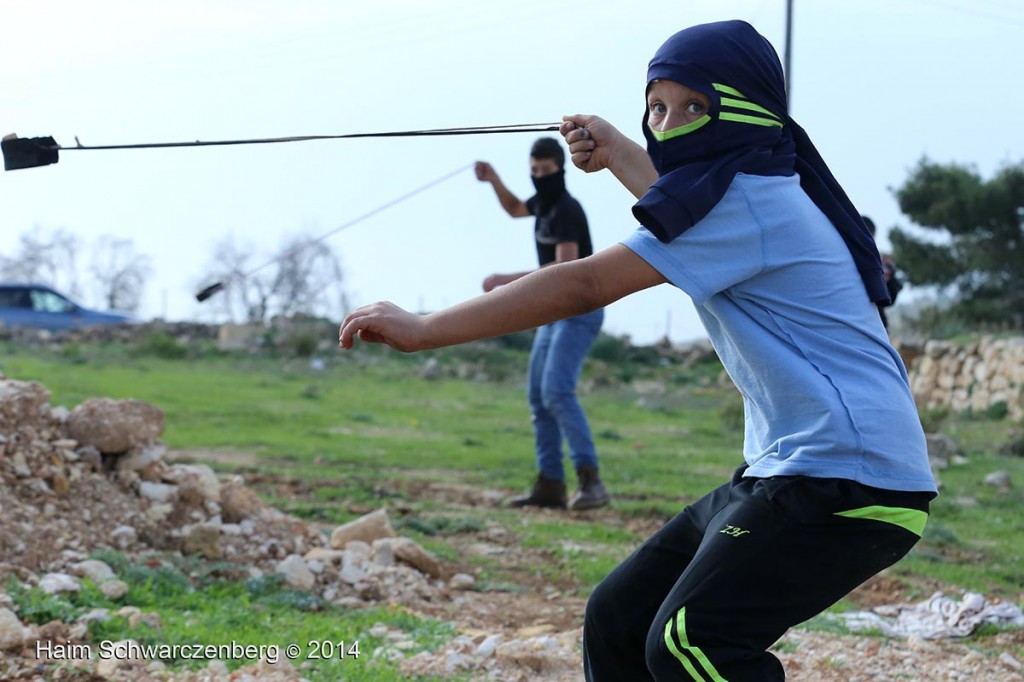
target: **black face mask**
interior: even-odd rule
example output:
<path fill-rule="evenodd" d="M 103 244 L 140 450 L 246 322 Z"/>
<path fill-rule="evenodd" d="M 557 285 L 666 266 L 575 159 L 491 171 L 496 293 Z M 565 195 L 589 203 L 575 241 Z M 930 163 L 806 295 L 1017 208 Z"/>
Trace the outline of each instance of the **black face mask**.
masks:
<path fill-rule="evenodd" d="M 565 192 L 565 175 L 564 168 L 554 173 L 540 177 L 531 177 L 537 193 L 539 205 L 542 211 L 552 207 L 562 196 Z"/>

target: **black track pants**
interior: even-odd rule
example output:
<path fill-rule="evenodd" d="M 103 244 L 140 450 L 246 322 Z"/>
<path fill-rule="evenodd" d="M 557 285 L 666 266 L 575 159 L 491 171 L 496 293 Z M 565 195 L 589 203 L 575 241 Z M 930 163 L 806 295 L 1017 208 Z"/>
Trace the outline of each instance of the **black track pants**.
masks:
<path fill-rule="evenodd" d="M 919 539 L 933 493 L 885 491 L 846 480 L 800 477 L 742 478 L 742 467 L 730 481 L 691 505 L 664 526 L 598 585 L 587 604 L 584 631 L 584 659 L 586 679 L 591 682 L 640 682 L 645 680 L 699 682 L 779 682 L 785 679 L 781 662 L 766 650 L 790 628 L 825 610 L 862 582 L 902 558 Z"/>

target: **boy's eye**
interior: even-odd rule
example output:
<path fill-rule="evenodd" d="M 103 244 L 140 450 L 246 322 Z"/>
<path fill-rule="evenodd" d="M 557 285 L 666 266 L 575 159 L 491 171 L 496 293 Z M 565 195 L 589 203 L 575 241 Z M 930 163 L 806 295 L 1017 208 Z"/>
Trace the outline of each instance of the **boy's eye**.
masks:
<path fill-rule="evenodd" d="M 662 114 L 666 113 L 666 109 L 665 105 L 661 102 L 656 101 L 649 104 L 649 108 L 650 112 L 657 114 Z"/>
<path fill-rule="evenodd" d="M 692 101 L 687 104 L 686 109 L 688 113 L 695 115 L 703 114 L 705 110 L 704 106 L 701 102 L 697 101 Z"/>

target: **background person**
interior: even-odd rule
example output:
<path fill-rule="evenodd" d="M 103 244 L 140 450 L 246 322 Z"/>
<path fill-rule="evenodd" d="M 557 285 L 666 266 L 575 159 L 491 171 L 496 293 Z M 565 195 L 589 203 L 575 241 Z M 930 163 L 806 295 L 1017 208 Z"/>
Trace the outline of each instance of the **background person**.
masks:
<path fill-rule="evenodd" d="M 542 325 L 536 330 L 529 361 L 527 391 L 535 440 L 537 475 L 532 487 L 525 495 L 511 499 L 510 504 L 516 507 L 532 506 L 581 510 L 605 506 L 609 501 L 609 496 L 599 476 L 598 458 L 588 421 L 576 395 L 577 382 L 588 353 L 600 330 L 604 317 L 604 309 L 598 308 L 590 312 Z M 564 150 L 556 138 L 545 137 L 535 140 L 530 152 L 530 174 L 537 193 L 523 202 L 508 189 L 490 164 L 478 161 L 475 168 L 478 180 L 491 184 L 502 207 L 513 218 L 534 217 L 534 236 L 539 267 L 587 258 L 593 251 L 587 220 L 581 205 L 565 189 Z M 569 455 L 578 477 L 578 489 L 568 502 L 563 461 L 563 440 L 568 446 Z M 492 274 L 484 280 L 483 289 L 488 292 L 522 278 L 527 272 Z"/>
<path fill-rule="evenodd" d="M 883 274 L 889 296 L 889 302 L 879 301 L 878 306 L 879 313 L 884 326 L 888 329 L 888 321 L 885 309 L 895 304 L 897 296 L 902 288 L 902 283 L 898 275 L 895 262 L 891 255 L 885 254 L 881 254 L 881 258 L 883 269 Z M 876 238 L 876 226 L 872 219 L 865 215 L 861 216 L 872 238 Z"/>

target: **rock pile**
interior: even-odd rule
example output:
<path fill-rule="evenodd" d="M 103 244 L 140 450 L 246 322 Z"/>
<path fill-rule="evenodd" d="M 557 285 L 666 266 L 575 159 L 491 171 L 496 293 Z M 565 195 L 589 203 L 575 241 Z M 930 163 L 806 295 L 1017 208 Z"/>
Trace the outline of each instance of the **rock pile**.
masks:
<path fill-rule="evenodd" d="M 289 585 L 343 606 L 361 607 L 385 601 L 412 606 L 444 599 L 450 590 L 472 589 L 473 577 L 464 575 L 447 576 L 435 558 L 411 539 L 397 536 L 383 508 L 335 529 L 329 538 L 303 521 L 266 505 L 235 476 L 220 476 L 205 465 L 166 462 L 162 411 L 137 400 L 90 399 L 71 410 L 50 405 L 50 392 L 39 382 L 11 380 L 0 375 L 0 573 L 52 594 L 79 591 L 86 577 L 114 602 L 129 591 L 108 565 L 89 556 L 98 549 L 114 549 L 133 559 L 159 552 L 194 554 L 244 567 L 249 578 L 276 572 Z M 88 617 L 76 623 L 34 625 L 20 620 L 0 583 L 0 651 L 30 667 L 40 665 L 33 652 L 35 642 L 58 634 L 65 641 L 86 641 Z M 17 668 L 0 666 L 0 679 L 16 679 Z M 115 679 L 116 669 L 96 672 L 104 679 Z"/>
<path fill-rule="evenodd" d="M 983 413 L 1002 404 L 1010 418 L 1016 420 L 1024 417 L 1024 337 L 998 339 L 991 337 L 984 337 L 962 346 L 949 342 L 931 340 L 925 343 L 921 353 L 912 362 L 910 368 L 911 388 L 920 406 L 926 409 L 948 409 L 959 412 L 968 410 Z"/>

